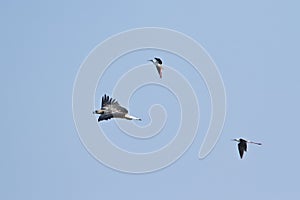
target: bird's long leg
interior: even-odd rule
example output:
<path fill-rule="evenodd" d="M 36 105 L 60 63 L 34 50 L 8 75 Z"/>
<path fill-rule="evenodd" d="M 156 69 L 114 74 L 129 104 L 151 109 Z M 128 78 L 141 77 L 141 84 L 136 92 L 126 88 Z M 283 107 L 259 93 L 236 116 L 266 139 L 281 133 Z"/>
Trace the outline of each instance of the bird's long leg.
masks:
<path fill-rule="evenodd" d="M 125 116 L 126 119 L 131 120 L 137 120 L 141 121 L 141 119 L 127 114 Z"/>
<path fill-rule="evenodd" d="M 255 142 L 249 141 L 247 142 L 250 143 L 258 145 L 262 145 L 262 143 Z"/>

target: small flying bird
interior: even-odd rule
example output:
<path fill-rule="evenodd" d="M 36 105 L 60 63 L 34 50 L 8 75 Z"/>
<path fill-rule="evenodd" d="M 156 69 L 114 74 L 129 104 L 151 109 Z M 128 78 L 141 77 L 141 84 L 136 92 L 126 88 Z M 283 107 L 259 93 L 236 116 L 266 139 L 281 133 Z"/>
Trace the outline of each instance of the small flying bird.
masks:
<path fill-rule="evenodd" d="M 238 144 L 238 148 L 240 156 L 241 160 L 245 151 L 246 153 L 247 151 L 247 143 L 250 143 L 258 145 L 263 145 L 260 143 L 254 142 L 245 140 L 241 138 L 239 139 L 233 139 L 233 141 L 239 142 Z"/>
<path fill-rule="evenodd" d="M 156 58 L 156 56 L 153 60 L 149 60 L 147 61 L 151 61 L 156 67 L 159 74 L 160 78 L 162 78 L 162 71 L 163 67 L 162 64 L 162 60 L 160 58 Z"/>
<path fill-rule="evenodd" d="M 101 109 L 97 110 L 94 111 L 93 114 L 100 114 L 98 121 L 99 122 L 103 120 L 108 120 L 112 118 L 121 118 L 129 120 L 140 120 L 142 119 L 132 116 L 130 116 L 127 109 L 119 105 L 118 101 L 115 99 L 111 98 L 107 95 L 105 94 L 102 98 L 102 102 Z"/>

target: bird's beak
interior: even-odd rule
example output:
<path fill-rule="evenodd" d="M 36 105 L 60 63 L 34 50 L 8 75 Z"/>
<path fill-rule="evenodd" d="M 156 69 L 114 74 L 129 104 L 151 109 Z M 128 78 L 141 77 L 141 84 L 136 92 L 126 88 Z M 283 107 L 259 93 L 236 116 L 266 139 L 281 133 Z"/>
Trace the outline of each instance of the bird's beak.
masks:
<path fill-rule="evenodd" d="M 153 60 L 149 60 L 147 61 L 153 62 Z"/>
<path fill-rule="evenodd" d="M 99 109 L 101 110 L 96 110 L 92 113 L 95 114 L 103 114 L 103 110 Z"/>

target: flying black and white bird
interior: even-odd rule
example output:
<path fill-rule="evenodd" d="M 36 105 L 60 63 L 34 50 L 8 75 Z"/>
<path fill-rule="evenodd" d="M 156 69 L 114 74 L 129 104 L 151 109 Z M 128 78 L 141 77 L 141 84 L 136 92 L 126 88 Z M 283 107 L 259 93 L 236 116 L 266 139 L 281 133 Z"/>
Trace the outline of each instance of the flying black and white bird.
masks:
<path fill-rule="evenodd" d="M 102 102 L 101 109 L 97 110 L 94 111 L 93 114 L 100 114 L 98 121 L 99 122 L 103 120 L 108 120 L 112 118 L 121 118 L 129 120 L 142 120 L 139 118 L 135 117 L 128 114 L 128 110 L 125 108 L 119 105 L 118 101 L 115 99 L 111 98 L 107 95 L 105 94 L 102 98 Z"/>
<path fill-rule="evenodd" d="M 159 74 L 160 78 L 162 78 L 162 71 L 163 67 L 162 64 L 162 60 L 159 58 L 156 57 L 152 60 L 147 60 L 153 63 L 156 67 Z"/>
<path fill-rule="evenodd" d="M 233 141 L 239 142 L 238 144 L 238 148 L 240 156 L 241 160 L 245 151 L 246 153 L 247 151 L 247 143 L 249 143 L 259 145 L 263 145 L 260 143 L 256 142 L 248 141 L 244 139 L 240 138 L 241 139 L 233 139 Z"/>

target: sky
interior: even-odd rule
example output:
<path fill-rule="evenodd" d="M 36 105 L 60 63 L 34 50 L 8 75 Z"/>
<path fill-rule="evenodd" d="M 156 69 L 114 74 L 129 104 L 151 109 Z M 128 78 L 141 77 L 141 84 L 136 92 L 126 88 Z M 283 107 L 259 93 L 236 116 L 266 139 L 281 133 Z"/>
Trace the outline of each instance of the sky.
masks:
<path fill-rule="evenodd" d="M 1 43 L 0 53 L 1 57 L 1 130 L 0 153 L 2 160 L 0 168 L 1 178 L 0 199 L 146 199 L 239 199 L 243 194 L 243 199 L 299 199 L 300 162 L 297 154 L 300 137 L 298 131 L 300 107 L 299 60 L 300 33 L 299 20 L 299 1 L 252 1 L 244 2 L 232 0 L 226 1 L 187 1 L 176 3 L 172 1 L 123 1 L 56 1 L 46 2 L 30 1 L 6 1 L 0 3 Z M 123 73 L 138 65 L 147 64 L 147 60 L 155 56 L 161 56 L 167 65 L 179 71 L 191 82 L 200 100 L 201 122 L 198 133 L 194 141 L 182 157 L 168 167 L 151 173 L 141 174 L 133 174 L 116 171 L 102 164 L 89 153 L 81 141 L 73 120 L 72 101 L 73 86 L 80 67 L 91 51 L 99 44 L 111 36 L 127 30 L 145 27 L 158 27 L 171 29 L 184 33 L 202 45 L 217 66 L 225 86 L 227 107 L 225 124 L 220 137 L 212 152 L 204 159 L 198 160 L 198 152 L 208 125 L 211 111 L 209 95 L 201 76 L 197 77 L 186 62 L 169 53 L 156 50 L 137 51 L 118 59 L 105 73 L 97 88 L 94 101 L 99 105 L 101 96 L 105 93 L 110 94 L 114 84 Z M 165 135 L 161 135 L 150 141 L 129 139 L 117 129 L 113 120 L 98 125 L 112 134 L 106 135 L 116 144 L 129 151 L 146 152 L 154 150 L 165 144 L 172 138 L 179 121 L 178 104 L 170 92 L 150 85 L 135 93 L 130 104 L 130 112 L 144 119 L 139 125 L 146 125 L 151 122 L 147 113 L 150 105 L 160 103 L 165 106 L 168 116 L 164 130 Z M 250 145 L 243 159 L 239 158 L 236 144 L 231 139 L 240 137 L 255 141 L 262 142 L 262 146 Z M 159 81 L 157 73 L 153 66 L 154 77 Z M 166 77 L 169 73 L 165 70 L 162 75 Z"/>

